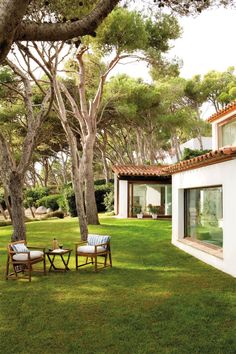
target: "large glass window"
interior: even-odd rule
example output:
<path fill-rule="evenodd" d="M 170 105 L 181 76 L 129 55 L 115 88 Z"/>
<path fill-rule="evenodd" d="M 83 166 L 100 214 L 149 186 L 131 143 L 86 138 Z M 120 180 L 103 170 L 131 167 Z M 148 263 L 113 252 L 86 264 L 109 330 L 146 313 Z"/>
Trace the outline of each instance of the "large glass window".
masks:
<path fill-rule="evenodd" d="M 221 127 L 221 147 L 229 145 L 232 146 L 236 146 L 236 120 L 233 121 L 226 124 Z"/>
<path fill-rule="evenodd" d="M 222 189 L 221 185 L 216 187 L 212 187 L 191 189 L 185 190 L 185 236 L 210 244 L 215 245 L 221 247 L 223 246 L 223 217 L 222 194 Z"/>
<path fill-rule="evenodd" d="M 150 184 L 146 184 L 132 183 L 130 186 L 130 192 L 129 196 L 130 202 L 129 208 L 130 212 L 130 215 L 134 216 L 141 211 L 145 215 L 150 215 L 149 207 L 150 205 L 158 207 L 158 215 L 171 215 L 172 208 L 172 204 L 171 200 L 172 196 L 171 189 L 171 185 Z"/>

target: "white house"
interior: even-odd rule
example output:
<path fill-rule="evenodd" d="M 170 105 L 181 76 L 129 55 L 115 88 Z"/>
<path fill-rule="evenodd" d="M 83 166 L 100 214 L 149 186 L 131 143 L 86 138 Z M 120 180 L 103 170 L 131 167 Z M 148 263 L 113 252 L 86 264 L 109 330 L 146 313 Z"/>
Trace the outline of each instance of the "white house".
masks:
<path fill-rule="evenodd" d="M 215 114 L 209 118 L 209 122 L 212 123 L 213 147 L 214 151 L 187 161 L 184 161 L 168 167 L 168 171 L 172 174 L 172 243 L 179 248 L 201 260 L 235 277 L 236 277 L 236 166 L 236 101 L 221 111 Z"/>
<path fill-rule="evenodd" d="M 115 174 L 115 213 L 121 217 L 131 217 L 137 214 L 137 206 L 141 207 L 142 211 L 148 216 L 148 205 L 152 204 L 160 207 L 162 217 L 168 217 L 172 215 L 172 244 L 208 264 L 236 277 L 236 101 L 210 117 L 209 121 L 212 125 L 212 145 L 214 150 L 204 155 L 199 156 L 192 159 L 167 166 L 114 166 L 113 170 Z M 172 213 L 171 210 L 171 195 L 172 197 Z M 171 186 L 171 174 L 172 176 L 172 189 Z"/>
<path fill-rule="evenodd" d="M 117 216 L 124 218 L 137 216 L 136 215 L 141 212 L 146 216 L 150 216 L 149 208 L 150 204 L 157 207 L 159 216 L 164 217 L 170 217 L 172 212 L 171 181 L 171 176 L 164 171 L 165 167 L 153 166 L 144 166 L 122 165 L 122 166 L 113 166 L 114 177 L 115 199 L 114 197 L 115 203 L 114 208 Z"/>

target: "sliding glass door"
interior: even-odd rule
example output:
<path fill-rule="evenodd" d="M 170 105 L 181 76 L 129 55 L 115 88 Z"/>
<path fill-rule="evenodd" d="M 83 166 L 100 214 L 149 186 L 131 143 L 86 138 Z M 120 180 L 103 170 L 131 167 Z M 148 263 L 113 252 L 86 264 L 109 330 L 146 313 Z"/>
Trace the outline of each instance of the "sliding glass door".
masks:
<path fill-rule="evenodd" d="M 220 186 L 212 187 L 189 189 L 185 190 L 185 236 L 209 244 L 215 245 L 221 247 L 223 246 L 223 212 L 222 189 L 221 185 Z"/>
<path fill-rule="evenodd" d="M 149 207 L 150 205 L 158 207 L 158 215 L 171 215 L 172 207 L 172 194 L 171 185 L 165 185 L 150 183 L 130 183 L 129 188 L 129 216 L 135 216 L 141 211 L 145 215 L 151 215 L 149 211 Z"/>

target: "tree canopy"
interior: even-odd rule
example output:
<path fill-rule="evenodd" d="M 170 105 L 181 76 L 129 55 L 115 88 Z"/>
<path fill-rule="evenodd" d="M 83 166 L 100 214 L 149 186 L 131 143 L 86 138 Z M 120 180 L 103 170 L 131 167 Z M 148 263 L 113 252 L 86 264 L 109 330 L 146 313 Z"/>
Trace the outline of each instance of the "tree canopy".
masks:
<path fill-rule="evenodd" d="M 139 0 L 127 0 L 123 2 L 122 0 L 67 0 L 0 0 L 0 61 L 4 60 L 11 47 L 12 43 L 16 41 L 55 41 L 66 40 L 88 34 L 94 35 L 94 31 L 107 15 L 120 3 L 126 6 L 132 3 L 140 5 Z M 182 0 L 178 1 L 174 0 L 148 0 L 142 3 L 145 9 L 151 8 L 152 12 L 163 8 L 167 8 L 182 15 L 195 14 L 212 6 L 231 6 L 235 5 L 233 0 Z"/>

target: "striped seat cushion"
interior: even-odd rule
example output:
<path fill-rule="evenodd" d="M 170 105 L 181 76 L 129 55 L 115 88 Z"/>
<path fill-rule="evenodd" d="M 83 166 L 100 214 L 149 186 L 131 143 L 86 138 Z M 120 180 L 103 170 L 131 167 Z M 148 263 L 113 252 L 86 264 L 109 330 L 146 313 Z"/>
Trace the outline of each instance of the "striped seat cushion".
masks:
<path fill-rule="evenodd" d="M 87 240 L 88 246 L 93 246 L 102 244 L 106 243 L 110 241 L 110 236 L 104 235 L 88 234 L 88 236 Z"/>
<path fill-rule="evenodd" d="M 11 247 L 14 252 L 19 253 L 26 252 L 30 252 L 29 250 L 24 243 L 19 243 L 17 244 L 12 244 Z"/>

